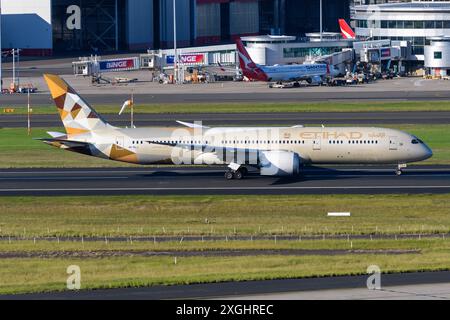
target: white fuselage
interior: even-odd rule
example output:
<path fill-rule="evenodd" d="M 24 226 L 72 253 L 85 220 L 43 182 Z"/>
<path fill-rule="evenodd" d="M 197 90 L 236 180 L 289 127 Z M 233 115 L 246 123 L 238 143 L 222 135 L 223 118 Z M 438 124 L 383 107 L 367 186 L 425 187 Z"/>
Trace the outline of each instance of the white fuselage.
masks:
<path fill-rule="evenodd" d="M 269 66 L 259 66 L 265 72 L 267 76 L 269 81 L 286 81 L 307 80 L 312 79 L 318 77 L 325 77 L 328 72 L 328 68 L 326 64 L 304 64 L 300 65 L 291 65 Z"/>
<path fill-rule="evenodd" d="M 402 131 L 383 128 L 355 127 L 267 127 L 263 128 L 247 127 L 241 127 L 196 129 L 180 127 L 181 128 L 163 128 L 111 129 L 94 132 L 71 139 L 91 143 L 98 152 L 92 155 L 111 159 L 107 146 L 116 145 L 121 149 L 131 152 L 137 156 L 131 162 L 142 164 L 171 163 L 178 164 L 186 163 L 205 164 L 226 164 L 237 162 L 241 164 L 259 165 L 249 161 L 257 161 L 258 153 L 266 151 L 284 151 L 296 153 L 304 164 L 402 164 L 424 160 L 432 156 L 432 151 L 427 145 L 414 136 Z M 242 153 L 238 158 L 237 153 Z"/>

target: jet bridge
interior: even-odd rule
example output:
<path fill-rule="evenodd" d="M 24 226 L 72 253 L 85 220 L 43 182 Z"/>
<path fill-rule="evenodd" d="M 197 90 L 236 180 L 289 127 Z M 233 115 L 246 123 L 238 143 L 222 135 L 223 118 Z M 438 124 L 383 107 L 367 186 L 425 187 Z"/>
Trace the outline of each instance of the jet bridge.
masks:
<path fill-rule="evenodd" d="M 351 49 L 344 49 L 343 51 L 334 53 L 328 55 L 313 57 L 309 57 L 305 63 L 326 63 L 330 65 L 337 73 L 341 74 L 345 74 L 347 67 L 352 64 L 354 60 L 354 51 Z"/>

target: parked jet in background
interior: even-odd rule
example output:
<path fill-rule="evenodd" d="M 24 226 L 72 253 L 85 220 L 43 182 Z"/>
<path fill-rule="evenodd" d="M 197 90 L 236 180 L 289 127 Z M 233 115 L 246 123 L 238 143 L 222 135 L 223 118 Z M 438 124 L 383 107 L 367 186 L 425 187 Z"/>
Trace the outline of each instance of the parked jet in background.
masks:
<path fill-rule="evenodd" d="M 173 164 L 228 165 L 229 169 L 225 174 L 226 179 L 240 179 L 247 173 L 247 165 L 259 169 L 261 175 L 272 176 L 285 176 L 301 174 L 302 166 L 312 164 L 396 164 L 398 175 L 406 163 L 424 160 L 432 156 L 430 148 L 418 138 L 405 132 L 383 128 L 355 127 L 304 127 L 300 126 L 288 127 L 237 127 L 211 128 L 196 124 L 178 122 L 185 127 L 163 128 L 120 128 L 110 125 L 91 107 L 62 79 L 55 75 L 44 75 L 66 131 L 65 133 L 49 132 L 50 138 L 39 139 L 48 144 L 66 150 L 106 159 L 144 165 L 155 164 Z"/>
<path fill-rule="evenodd" d="M 263 66 L 254 63 L 242 42 L 239 38 L 237 41 L 237 50 L 239 58 L 240 67 L 244 76 L 251 80 L 282 83 L 283 82 L 291 82 L 306 81 L 309 83 L 322 83 L 327 75 L 330 75 L 330 70 L 329 65 L 316 63 L 310 64 L 286 65 Z"/>
<path fill-rule="evenodd" d="M 341 31 L 341 33 L 344 39 L 356 39 L 356 34 L 344 19 L 339 19 L 339 23 Z"/>

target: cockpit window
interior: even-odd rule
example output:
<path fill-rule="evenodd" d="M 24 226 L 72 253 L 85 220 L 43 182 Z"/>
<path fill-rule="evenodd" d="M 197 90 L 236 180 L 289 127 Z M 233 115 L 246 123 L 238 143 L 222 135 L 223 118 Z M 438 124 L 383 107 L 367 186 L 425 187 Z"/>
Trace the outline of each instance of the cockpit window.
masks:
<path fill-rule="evenodd" d="M 419 144 L 420 143 L 418 139 L 414 139 L 410 142 L 413 144 Z"/>

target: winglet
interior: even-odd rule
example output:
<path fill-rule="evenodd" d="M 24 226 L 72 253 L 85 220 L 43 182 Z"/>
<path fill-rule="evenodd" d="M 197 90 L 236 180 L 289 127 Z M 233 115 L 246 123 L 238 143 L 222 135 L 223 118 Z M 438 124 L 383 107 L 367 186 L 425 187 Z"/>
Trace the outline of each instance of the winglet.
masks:
<path fill-rule="evenodd" d="M 202 128 L 206 129 L 211 127 L 204 126 L 196 123 L 191 123 L 180 121 L 175 121 L 178 123 L 184 126 L 191 128 Z"/>

